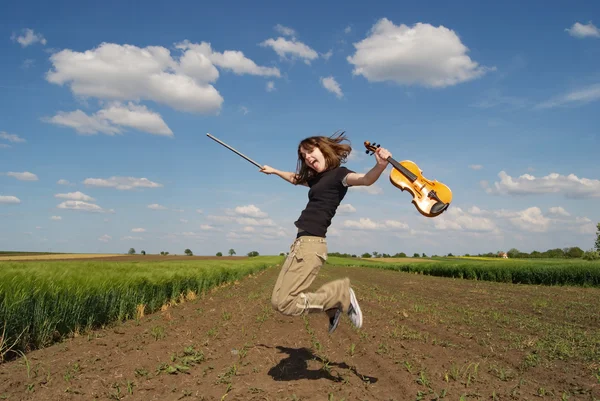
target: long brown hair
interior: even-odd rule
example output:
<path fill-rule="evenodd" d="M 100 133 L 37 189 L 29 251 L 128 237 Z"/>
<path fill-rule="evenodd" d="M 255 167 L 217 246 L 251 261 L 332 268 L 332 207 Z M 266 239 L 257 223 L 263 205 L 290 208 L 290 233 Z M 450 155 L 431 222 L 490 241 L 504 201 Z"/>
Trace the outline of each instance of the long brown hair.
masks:
<path fill-rule="evenodd" d="M 298 160 L 296 173 L 297 177 L 297 183 L 301 184 L 306 182 L 311 178 L 316 175 L 316 172 L 306 164 L 301 152 L 301 147 L 311 151 L 315 146 L 320 149 L 326 162 L 326 171 L 335 168 L 346 162 L 346 160 L 352 150 L 350 142 L 345 136 L 345 131 L 334 133 L 331 137 L 321 136 L 313 136 L 303 139 L 298 146 Z M 349 144 L 341 143 L 345 141 Z"/>

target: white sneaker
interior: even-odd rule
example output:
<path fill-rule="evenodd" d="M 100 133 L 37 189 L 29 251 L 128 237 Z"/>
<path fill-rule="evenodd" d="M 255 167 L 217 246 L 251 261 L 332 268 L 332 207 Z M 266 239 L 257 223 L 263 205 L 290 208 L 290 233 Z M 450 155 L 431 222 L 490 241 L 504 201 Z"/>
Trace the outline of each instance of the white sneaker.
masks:
<path fill-rule="evenodd" d="M 363 316 L 357 300 L 354 292 L 350 287 L 350 306 L 348 310 L 348 316 L 355 327 L 361 328 L 363 323 Z"/>

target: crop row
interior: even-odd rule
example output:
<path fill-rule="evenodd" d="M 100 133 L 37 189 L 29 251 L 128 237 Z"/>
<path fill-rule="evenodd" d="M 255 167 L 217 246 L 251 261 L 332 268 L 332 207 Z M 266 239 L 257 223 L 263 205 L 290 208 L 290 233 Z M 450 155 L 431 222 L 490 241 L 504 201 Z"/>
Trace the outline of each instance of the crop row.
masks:
<path fill-rule="evenodd" d="M 357 266 L 377 268 L 443 277 L 478 280 L 520 284 L 547 285 L 564 285 L 590 287 L 600 287 L 600 263 L 595 261 L 565 260 L 473 260 L 458 258 L 447 258 L 433 259 L 427 262 L 420 260 L 418 264 L 409 260 L 399 262 L 373 261 L 364 259 L 330 257 L 327 264 L 345 266 Z"/>
<path fill-rule="evenodd" d="M 122 321 L 160 309 L 163 305 L 199 295 L 212 288 L 257 272 L 280 262 L 281 257 L 258 257 L 243 261 L 109 262 L 103 261 L 0 262 L 0 360 L 10 347 L 14 351 L 43 347 L 70 333 L 81 332 L 117 321 Z"/>

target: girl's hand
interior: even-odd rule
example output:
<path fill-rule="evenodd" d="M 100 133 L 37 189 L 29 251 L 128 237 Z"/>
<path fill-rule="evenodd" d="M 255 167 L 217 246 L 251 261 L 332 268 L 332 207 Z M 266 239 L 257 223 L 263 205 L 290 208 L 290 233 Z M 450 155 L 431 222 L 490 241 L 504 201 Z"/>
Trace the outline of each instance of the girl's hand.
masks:
<path fill-rule="evenodd" d="M 274 174 L 276 171 L 277 170 L 267 165 L 264 165 L 262 169 L 259 170 L 259 171 L 269 175 L 272 174 Z"/>
<path fill-rule="evenodd" d="M 388 162 L 387 158 L 392 156 L 392 154 L 386 149 L 381 147 L 377 149 L 375 153 L 375 157 L 377 161 L 377 164 L 383 167 L 387 166 L 389 162 Z"/>

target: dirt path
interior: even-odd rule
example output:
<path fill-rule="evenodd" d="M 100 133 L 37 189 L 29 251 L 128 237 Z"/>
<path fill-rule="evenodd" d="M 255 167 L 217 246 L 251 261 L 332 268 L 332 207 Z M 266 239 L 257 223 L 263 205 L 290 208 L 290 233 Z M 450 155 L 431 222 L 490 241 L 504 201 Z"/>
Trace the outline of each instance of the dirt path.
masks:
<path fill-rule="evenodd" d="M 273 268 L 234 284 L 222 287 L 200 298 L 143 318 L 87 334 L 28 354 L 26 363 L 23 358 L 0 365 L 0 399 L 19 400 L 188 400 L 461 400 L 540 400 L 560 400 L 564 392 L 571 401 L 600 399 L 600 364 L 589 355 L 600 355 L 596 341 L 600 340 L 600 319 L 596 311 L 600 289 L 530 287 L 447 279 L 380 270 L 325 266 L 313 286 L 345 275 L 350 276 L 365 315 L 364 329 L 355 330 L 345 316 L 334 334 L 329 336 L 324 314 L 293 318 L 275 314 L 270 305 L 270 293 L 279 269 Z"/>

